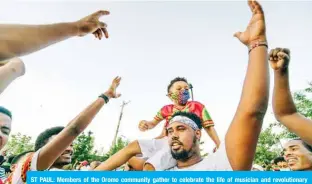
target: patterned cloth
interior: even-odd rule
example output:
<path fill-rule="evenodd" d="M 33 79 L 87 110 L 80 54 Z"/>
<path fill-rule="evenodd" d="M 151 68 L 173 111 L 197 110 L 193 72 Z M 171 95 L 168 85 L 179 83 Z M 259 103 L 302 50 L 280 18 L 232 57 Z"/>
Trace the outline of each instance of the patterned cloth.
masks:
<path fill-rule="evenodd" d="M 210 116 L 210 115 L 204 105 L 199 102 L 193 101 L 188 101 L 186 105 L 182 108 L 180 109 L 174 105 L 173 104 L 167 105 L 161 108 L 161 109 L 154 118 L 155 120 L 159 121 L 166 120 L 165 127 L 167 127 L 169 123 L 169 121 L 174 114 L 179 111 L 193 113 L 197 115 L 201 119 L 202 123 L 209 124 L 204 127 L 204 128 L 211 127 L 209 126 L 214 126 L 214 123 Z"/>
<path fill-rule="evenodd" d="M 35 171 L 37 170 L 36 165 L 37 167 L 37 161 L 40 150 L 36 151 L 38 152 L 33 152 L 28 154 L 24 157 L 22 159 L 18 164 L 19 165 L 15 168 L 14 172 L 12 172 L 4 183 L 7 184 L 25 184 L 26 182 L 26 173 L 29 171 Z"/>
<path fill-rule="evenodd" d="M 6 179 L 5 169 L 1 167 L 0 168 L 0 179 L 1 181 L 5 181 Z"/>

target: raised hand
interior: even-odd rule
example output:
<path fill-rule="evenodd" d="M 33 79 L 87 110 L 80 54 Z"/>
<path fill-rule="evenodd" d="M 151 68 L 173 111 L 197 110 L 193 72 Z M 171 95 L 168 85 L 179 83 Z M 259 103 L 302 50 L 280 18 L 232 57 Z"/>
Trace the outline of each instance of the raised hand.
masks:
<path fill-rule="evenodd" d="M 121 79 L 122 78 L 118 76 L 114 78 L 110 87 L 104 94 L 105 95 L 109 98 L 119 98 L 121 95 L 122 94 L 116 93 L 116 90 L 120 83 Z"/>
<path fill-rule="evenodd" d="M 76 22 L 75 22 L 78 28 L 78 36 L 84 36 L 91 33 L 97 38 L 100 40 L 102 39 L 103 35 L 104 34 L 106 38 L 108 38 L 107 25 L 103 22 L 99 21 L 100 16 L 109 15 L 109 11 L 100 10 L 88 16 L 83 18 Z"/>
<path fill-rule="evenodd" d="M 148 130 L 149 129 L 148 122 L 144 120 L 142 120 L 141 122 L 140 120 L 139 126 L 139 130 L 143 132 Z"/>
<path fill-rule="evenodd" d="M 238 32 L 233 35 L 238 38 L 241 42 L 247 46 L 249 46 L 253 43 L 258 41 L 265 42 L 266 40 L 266 36 L 265 19 L 263 10 L 260 4 L 256 1 L 254 1 L 248 0 L 248 4 L 252 12 L 252 17 L 245 31 L 243 32 Z"/>
<path fill-rule="evenodd" d="M 272 69 L 277 70 L 282 70 L 288 67 L 290 60 L 290 50 L 286 48 L 275 48 L 270 51 L 269 56 L 270 66 L 271 64 Z"/>

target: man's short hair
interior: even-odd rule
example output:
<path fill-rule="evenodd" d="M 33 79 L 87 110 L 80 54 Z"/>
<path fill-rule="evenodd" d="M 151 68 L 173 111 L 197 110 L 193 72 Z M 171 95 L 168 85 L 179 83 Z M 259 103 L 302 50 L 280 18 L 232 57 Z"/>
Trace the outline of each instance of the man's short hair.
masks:
<path fill-rule="evenodd" d="M 286 162 L 284 158 L 285 157 L 278 157 L 274 159 L 273 162 L 275 165 L 280 162 Z"/>
<path fill-rule="evenodd" d="M 175 113 L 174 114 L 171 119 L 175 117 L 176 116 L 183 116 L 188 118 L 194 121 L 199 129 L 202 129 L 202 125 L 201 120 L 196 114 L 188 112 L 179 111 Z"/>
<path fill-rule="evenodd" d="M 0 106 L 0 113 L 2 113 L 10 117 L 10 119 L 12 119 L 12 115 L 11 111 L 10 111 L 4 107 L 2 106 Z"/>
<path fill-rule="evenodd" d="M 8 157 L 7 162 L 11 164 L 15 156 L 16 155 L 12 155 Z"/>
<path fill-rule="evenodd" d="M 17 164 L 17 163 L 20 159 L 21 158 L 25 155 L 34 151 L 26 151 L 24 152 L 23 152 L 15 156 L 14 157 L 10 163 L 12 165 L 13 164 Z"/>
<path fill-rule="evenodd" d="M 298 140 L 302 141 L 303 146 L 310 152 L 312 152 L 312 146 L 307 143 L 300 138 L 296 138 L 291 140 Z"/>
<path fill-rule="evenodd" d="M 60 133 L 64 128 L 63 126 L 59 126 L 57 127 L 53 127 L 46 130 L 40 134 L 37 138 L 35 142 L 35 151 L 37 151 L 41 148 L 46 145 L 48 141 L 51 137 Z"/>
<path fill-rule="evenodd" d="M 167 88 L 167 93 L 169 93 L 170 89 L 173 85 L 175 83 L 181 81 L 188 83 L 187 79 L 183 77 L 178 77 L 174 78 L 174 79 L 170 81 L 170 83 Z"/>

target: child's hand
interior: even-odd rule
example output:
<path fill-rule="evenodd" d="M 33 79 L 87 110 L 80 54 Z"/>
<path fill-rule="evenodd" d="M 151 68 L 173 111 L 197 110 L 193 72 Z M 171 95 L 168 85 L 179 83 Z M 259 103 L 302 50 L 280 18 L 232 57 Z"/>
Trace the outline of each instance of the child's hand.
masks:
<path fill-rule="evenodd" d="M 216 146 L 213 150 L 213 154 L 214 153 L 216 152 L 218 148 Z"/>
<path fill-rule="evenodd" d="M 217 146 L 213 149 L 213 153 L 214 153 L 218 150 L 220 145 L 215 145 Z"/>
<path fill-rule="evenodd" d="M 149 129 L 148 122 L 149 121 L 143 120 L 141 122 L 140 120 L 139 127 L 140 131 L 144 132 L 145 131 Z"/>

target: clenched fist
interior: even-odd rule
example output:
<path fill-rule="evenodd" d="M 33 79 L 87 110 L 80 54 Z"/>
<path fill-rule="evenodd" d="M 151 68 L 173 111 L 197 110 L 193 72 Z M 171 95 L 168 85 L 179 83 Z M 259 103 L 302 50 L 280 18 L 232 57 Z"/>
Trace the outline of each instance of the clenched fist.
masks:
<path fill-rule="evenodd" d="M 148 121 L 144 120 L 142 120 L 141 122 L 140 120 L 139 126 L 139 130 L 143 132 L 148 130 L 149 128 Z"/>
<path fill-rule="evenodd" d="M 289 64 L 290 60 L 290 50 L 286 48 L 275 48 L 270 51 L 269 56 L 270 66 L 271 64 L 272 69 L 277 70 L 282 70 L 287 68 Z"/>

